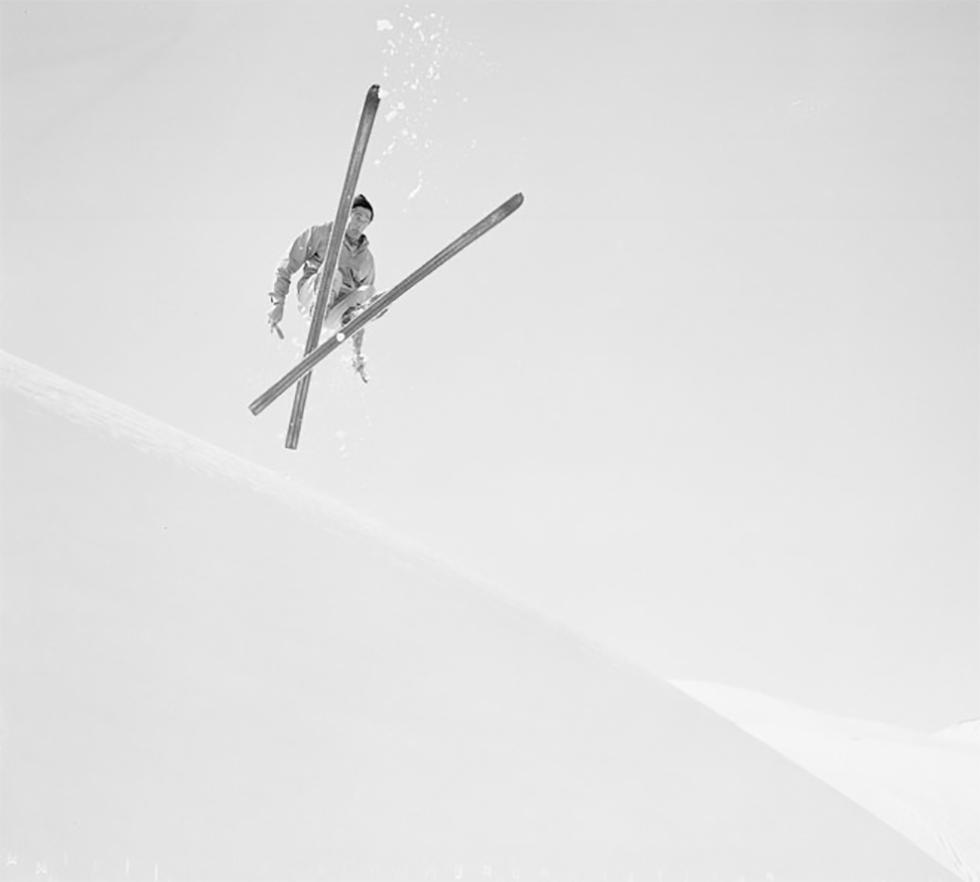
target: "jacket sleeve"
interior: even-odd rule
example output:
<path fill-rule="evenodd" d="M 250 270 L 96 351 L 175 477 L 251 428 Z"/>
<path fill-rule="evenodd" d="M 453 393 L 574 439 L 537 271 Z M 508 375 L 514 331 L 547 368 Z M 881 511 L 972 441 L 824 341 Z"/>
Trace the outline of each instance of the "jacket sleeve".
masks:
<path fill-rule="evenodd" d="M 373 256 L 369 250 L 365 255 L 365 259 L 363 271 L 363 276 L 357 279 L 358 287 L 371 286 L 373 287 L 375 282 L 375 268 Z"/>
<path fill-rule="evenodd" d="M 310 227 L 297 237 L 288 253 L 279 264 L 276 269 L 276 276 L 273 288 L 273 298 L 278 302 L 284 302 L 288 294 L 292 277 L 295 273 L 304 263 L 309 255 L 309 251 L 312 241 L 313 227 Z"/>

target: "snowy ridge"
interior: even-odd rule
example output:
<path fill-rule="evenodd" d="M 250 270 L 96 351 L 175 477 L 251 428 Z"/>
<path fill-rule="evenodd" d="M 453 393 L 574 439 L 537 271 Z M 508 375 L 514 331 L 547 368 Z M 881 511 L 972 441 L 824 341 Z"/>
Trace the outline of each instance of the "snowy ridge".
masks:
<path fill-rule="evenodd" d="M 258 493 L 266 494 L 300 512 L 316 516 L 316 524 L 334 534 L 356 533 L 365 538 L 380 541 L 409 568 L 424 566 L 441 572 L 457 584 L 485 596 L 542 629 L 572 639 L 582 651 L 648 676 L 648 672 L 587 636 L 514 599 L 472 573 L 464 573 L 455 562 L 391 529 L 388 525 L 326 495 L 294 482 L 289 477 L 253 462 L 85 386 L 69 380 L 30 361 L 0 350 L 0 385 L 19 393 L 49 411 L 82 426 L 92 427 L 114 438 L 128 440 L 141 452 L 176 462 L 199 474 L 248 487 Z"/>
<path fill-rule="evenodd" d="M 968 720 L 942 730 L 936 734 L 936 737 L 952 742 L 958 742 L 980 748 L 980 720 Z"/>
<path fill-rule="evenodd" d="M 338 532 L 354 530 L 366 537 L 379 539 L 408 557 L 422 558 L 429 564 L 456 571 L 452 564 L 435 553 L 412 542 L 380 522 L 330 497 L 295 482 L 285 475 L 260 465 L 82 385 L 68 380 L 29 361 L 0 350 L 0 385 L 18 392 L 51 412 L 62 416 L 77 424 L 96 428 L 115 438 L 129 440 L 139 451 L 179 462 L 197 473 L 250 487 L 255 492 L 267 494 L 296 509 L 318 516 L 325 527 Z"/>
<path fill-rule="evenodd" d="M 978 722 L 962 724 L 937 735 L 915 732 L 879 723 L 845 718 L 810 710 L 751 691 L 716 683 L 673 681 L 675 685 L 850 798 L 893 827 L 966 882 L 980 882 L 980 746 L 977 742 Z"/>
<path fill-rule="evenodd" d="M 51 411 L 59 414 L 78 424 L 97 427 L 114 437 L 128 439 L 144 452 L 178 459 L 200 473 L 244 483 L 256 491 L 272 494 L 282 501 L 314 510 L 330 519 L 356 523 L 363 530 L 374 532 L 380 529 L 380 525 L 336 501 L 295 484 L 285 476 L 256 464 L 84 386 L 70 381 L 35 364 L 0 350 L 0 384 L 19 392 Z"/>

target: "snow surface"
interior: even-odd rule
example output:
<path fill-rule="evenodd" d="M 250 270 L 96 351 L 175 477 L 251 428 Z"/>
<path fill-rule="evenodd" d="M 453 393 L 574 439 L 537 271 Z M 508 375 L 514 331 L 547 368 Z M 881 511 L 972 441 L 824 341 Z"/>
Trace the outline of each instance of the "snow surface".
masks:
<path fill-rule="evenodd" d="M 937 737 L 948 740 L 972 745 L 980 748 L 980 720 L 969 720 L 947 728 L 937 733 Z"/>
<path fill-rule="evenodd" d="M 18 392 L 69 420 L 82 425 L 97 425 L 114 437 L 124 439 L 143 452 L 174 462 L 207 476 L 243 484 L 309 516 L 317 517 L 324 522 L 356 530 L 412 555 L 427 555 L 426 551 L 378 522 L 324 494 L 317 493 L 281 474 L 247 460 L 92 390 L 81 386 L 8 353 L 0 352 L 0 384 Z"/>
<path fill-rule="evenodd" d="M 50 878 L 537 880 L 829 880 L 919 882 L 956 877 L 868 811 L 680 691 L 498 596 L 348 508 L 136 411 L 9 355 L 0 354 L 4 422 L 0 548 L 4 589 L 0 641 L 4 718 L 0 814 L 3 847 L 22 869 L 43 861 Z"/>
<path fill-rule="evenodd" d="M 934 735 L 919 733 L 879 723 L 850 719 L 806 709 L 752 691 L 714 683 L 677 681 L 673 683 L 860 804 L 907 837 L 966 882 L 980 882 L 980 724 L 975 720 Z"/>

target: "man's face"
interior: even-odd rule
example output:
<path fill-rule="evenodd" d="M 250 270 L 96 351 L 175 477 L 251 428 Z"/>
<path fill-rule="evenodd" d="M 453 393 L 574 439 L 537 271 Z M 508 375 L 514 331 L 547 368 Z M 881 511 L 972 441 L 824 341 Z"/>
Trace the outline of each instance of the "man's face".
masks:
<path fill-rule="evenodd" d="M 358 206 L 352 210 L 348 224 L 347 232 L 353 240 L 359 237 L 370 223 L 372 218 L 371 212 L 364 207 Z"/>

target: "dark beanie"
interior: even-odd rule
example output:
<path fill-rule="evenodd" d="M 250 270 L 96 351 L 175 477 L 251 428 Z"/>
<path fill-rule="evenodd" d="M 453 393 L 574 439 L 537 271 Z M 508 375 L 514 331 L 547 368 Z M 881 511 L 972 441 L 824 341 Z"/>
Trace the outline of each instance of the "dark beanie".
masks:
<path fill-rule="evenodd" d="M 351 210 L 360 207 L 366 208 L 370 212 L 373 220 L 374 215 L 374 211 L 372 206 L 365 196 L 363 194 L 359 194 L 354 197 L 351 207 Z"/>

